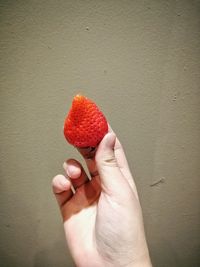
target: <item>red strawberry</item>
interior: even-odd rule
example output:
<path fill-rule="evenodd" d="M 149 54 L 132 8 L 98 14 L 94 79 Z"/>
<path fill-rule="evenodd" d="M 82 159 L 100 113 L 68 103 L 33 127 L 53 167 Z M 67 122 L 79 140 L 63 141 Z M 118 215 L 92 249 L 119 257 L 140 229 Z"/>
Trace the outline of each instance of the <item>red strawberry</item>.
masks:
<path fill-rule="evenodd" d="M 64 127 L 64 133 L 65 137 L 69 143 L 75 146 L 80 148 L 87 147 L 96 147 L 101 140 L 108 131 L 108 125 L 105 117 L 94 102 L 87 98 L 81 95 L 76 95 L 73 100 L 71 108 L 65 120 Z"/>

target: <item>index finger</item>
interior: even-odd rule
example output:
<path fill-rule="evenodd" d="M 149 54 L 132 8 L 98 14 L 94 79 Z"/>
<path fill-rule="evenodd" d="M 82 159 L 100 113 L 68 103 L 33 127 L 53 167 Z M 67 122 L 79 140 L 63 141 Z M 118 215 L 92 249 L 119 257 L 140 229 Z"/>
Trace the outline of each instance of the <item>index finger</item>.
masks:
<path fill-rule="evenodd" d="M 91 178 L 95 177 L 99 175 L 97 169 L 95 161 L 95 155 L 97 148 L 98 147 L 88 147 L 84 148 L 77 148 L 77 149 L 84 159 L 85 161 L 90 174 Z"/>
<path fill-rule="evenodd" d="M 114 149 L 115 156 L 117 160 L 118 164 L 119 167 L 124 176 L 127 180 L 129 184 L 134 192 L 137 198 L 138 198 L 138 195 L 136 187 L 132 174 L 131 174 L 124 150 L 118 138 L 116 138 L 116 141 Z M 109 124 L 109 132 L 114 132 L 111 127 Z"/>
<path fill-rule="evenodd" d="M 98 176 L 99 176 L 99 174 L 96 165 L 95 160 L 95 156 L 98 146 L 98 144 L 96 147 L 92 147 L 78 148 L 77 149 L 84 159 L 85 161 L 90 174 L 91 178 Z M 112 129 L 108 123 L 108 132 L 112 132 Z"/>
<path fill-rule="evenodd" d="M 132 189 L 137 197 L 138 197 L 136 186 L 129 168 L 128 162 L 122 146 L 118 138 L 116 138 L 116 142 L 114 147 L 114 151 L 117 162 L 120 169 L 124 176 L 127 180 Z M 95 155 L 96 151 L 98 148 L 98 146 L 96 147 L 78 148 L 78 150 L 85 160 L 86 163 L 91 176 L 92 177 L 99 175 L 98 172 L 95 161 Z M 109 124 L 108 125 L 108 132 L 114 132 Z"/>

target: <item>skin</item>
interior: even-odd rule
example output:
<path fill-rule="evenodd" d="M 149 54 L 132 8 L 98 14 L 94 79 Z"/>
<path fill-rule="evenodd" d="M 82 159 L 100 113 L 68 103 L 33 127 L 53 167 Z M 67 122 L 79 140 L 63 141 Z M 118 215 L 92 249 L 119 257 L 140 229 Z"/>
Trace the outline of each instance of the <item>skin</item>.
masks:
<path fill-rule="evenodd" d="M 63 166 L 67 176 L 59 175 L 55 176 L 52 182 L 53 191 L 56 197 L 62 216 L 67 243 L 76 266 L 81 267 L 139 267 L 152 266 L 150 260 L 148 249 L 145 237 L 141 208 L 139 202 L 137 190 L 132 176 L 122 147 L 114 132 L 110 129 L 108 134 L 106 134 L 98 146 L 95 153 L 88 154 L 84 149 L 78 150 L 85 159 L 87 167 L 91 177 L 90 180 L 81 164 L 74 159 L 67 160 Z M 71 189 L 72 184 L 76 191 L 74 195 Z"/>

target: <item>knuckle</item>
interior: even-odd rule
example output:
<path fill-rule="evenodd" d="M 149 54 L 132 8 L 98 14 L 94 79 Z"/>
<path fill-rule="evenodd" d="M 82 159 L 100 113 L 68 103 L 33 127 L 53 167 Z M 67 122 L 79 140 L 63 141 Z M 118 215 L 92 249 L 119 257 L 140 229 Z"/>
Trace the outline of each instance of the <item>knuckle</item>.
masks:
<path fill-rule="evenodd" d="M 115 157 L 108 157 L 110 156 L 103 158 L 99 161 L 99 165 L 107 167 L 117 167 L 118 165 L 117 161 Z"/>

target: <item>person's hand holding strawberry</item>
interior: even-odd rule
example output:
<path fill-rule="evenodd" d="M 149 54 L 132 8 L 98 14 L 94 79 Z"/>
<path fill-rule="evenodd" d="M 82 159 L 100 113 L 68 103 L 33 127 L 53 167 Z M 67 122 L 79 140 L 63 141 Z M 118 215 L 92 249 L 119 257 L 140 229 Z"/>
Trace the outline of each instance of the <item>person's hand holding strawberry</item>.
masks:
<path fill-rule="evenodd" d="M 81 164 L 77 161 L 73 159 L 67 160 L 63 165 L 66 172 L 66 176 L 58 175 L 53 179 L 52 186 L 60 208 L 64 224 L 64 228 L 68 245 L 75 263 L 79 267 L 102 267 L 139 266 L 143 267 L 147 266 L 151 266 L 143 225 L 142 213 L 135 184 L 131 175 L 123 149 L 119 141 L 114 133 L 108 125 L 103 115 L 94 103 L 90 100 L 81 96 L 76 96 L 73 102 L 72 108 L 65 122 L 64 132 L 67 140 L 72 144 L 76 146 L 85 159 L 90 175 L 90 179 Z M 73 185 L 75 193 L 70 189 Z M 93 115 L 88 117 L 88 113 Z M 72 110 L 75 106 L 75 112 Z"/>

